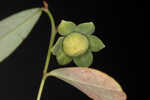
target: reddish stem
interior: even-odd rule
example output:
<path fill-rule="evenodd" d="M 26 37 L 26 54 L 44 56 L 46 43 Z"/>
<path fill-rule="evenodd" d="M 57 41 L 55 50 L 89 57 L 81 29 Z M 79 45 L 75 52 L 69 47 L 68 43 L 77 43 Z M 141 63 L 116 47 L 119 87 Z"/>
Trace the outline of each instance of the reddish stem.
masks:
<path fill-rule="evenodd" d="M 44 0 L 43 0 L 43 4 L 45 9 L 48 9 L 48 3 Z"/>

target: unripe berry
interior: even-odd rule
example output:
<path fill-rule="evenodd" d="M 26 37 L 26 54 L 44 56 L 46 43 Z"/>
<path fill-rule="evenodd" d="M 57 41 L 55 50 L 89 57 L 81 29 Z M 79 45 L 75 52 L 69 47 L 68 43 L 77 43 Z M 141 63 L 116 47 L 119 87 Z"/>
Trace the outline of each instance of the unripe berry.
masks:
<path fill-rule="evenodd" d="M 74 56 L 79 56 L 83 54 L 87 51 L 89 45 L 88 40 L 86 37 L 87 36 L 85 36 L 80 33 L 74 32 L 76 33 L 72 33 L 65 37 L 63 43 L 63 49 L 65 53 L 69 56 L 76 57 Z"/>

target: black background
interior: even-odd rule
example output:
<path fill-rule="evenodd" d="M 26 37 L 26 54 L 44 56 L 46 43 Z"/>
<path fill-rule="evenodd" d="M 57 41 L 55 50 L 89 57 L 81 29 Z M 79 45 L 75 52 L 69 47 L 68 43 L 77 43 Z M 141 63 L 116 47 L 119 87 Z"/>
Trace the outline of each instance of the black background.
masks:
<path fill-rule="evenodd" d="M 83 22 L 92 21 L 96 24 L 96 30 L 95 35 L 99 37 L 103 40 L 106 45 L 105 49 L 98 53 L 94 54 L 94 63 L 92 64 L 92 68 L 95 68 L 105 72 L 115 78 L 121 85 L 128 96 L 128 100 L 136 100 L 136 70 L 134 66 L 130 66 L 129 61 L 129 55 L 130 47 L 134 39 L 131 40 L 131 35 L 135 34 L 135 30 L 141 31 L 144 23 L 144 9 L 142 3 L 134 0 L 127 1 L 117 0 L 69 0 L 49 0 L 48 3 L 56 21 L 57 26 L 62 19 L 70 20 L 78 24 Z M 49 39 L 50 25 L 47 15 L 43 14 L 37 24 L 34 28 L 29 36 L 13 54 L 0 64 L 0 100 L 35 100 L 40 82 L 41 77 L 45 59 L 47 52 Z M 46 83 L 44 90 L 43 96 L 41 100 L 92 100 L 84 94 L 75 88 L 55 78 L 49 78 Z M 0 20 L 12 14 L 25 9 L 42 6 L 42 0 L 2 0 L 0 4 Z M 56 68 L 65 67 L 58 65 L 54 56 L 52 59 L 50 70 Z M 67 66 L 74 66 L 74 64 L 72 63 Z"/>

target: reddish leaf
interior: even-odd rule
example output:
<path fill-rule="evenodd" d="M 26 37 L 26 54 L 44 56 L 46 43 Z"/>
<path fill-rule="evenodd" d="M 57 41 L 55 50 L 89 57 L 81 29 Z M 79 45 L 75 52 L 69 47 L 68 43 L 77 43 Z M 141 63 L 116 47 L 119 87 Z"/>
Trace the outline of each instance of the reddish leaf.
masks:
<path fill-rule="evenodd" d="M 86 94 L 91 98 L 95 100 L 126 100 L 126 94 L 125 94 L 120 86 L 114 79 L 102 72 L 94 69 L 88 68 L 73 67 L 71 68 L 63 68 L 57 69 L 53 71 L 52 71 L 47 75 L 50 76 L 54 76 L 74 86 L 79 89 Z"/>

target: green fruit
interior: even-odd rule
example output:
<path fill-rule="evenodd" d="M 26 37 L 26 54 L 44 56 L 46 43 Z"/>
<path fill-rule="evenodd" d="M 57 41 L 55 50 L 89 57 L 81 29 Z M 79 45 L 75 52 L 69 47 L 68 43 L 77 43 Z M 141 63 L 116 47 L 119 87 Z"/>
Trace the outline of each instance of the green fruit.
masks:
<path fill-rule="evenodd" d="M 83 54 L 87 51 L 89 45 L 88 40 L 83 34 L 75 32 L 76 33 L 72 33 L 65 37 L 63 43 L 63 48 L 65 53 L 69 56 L 76 57 L 74 56 L 79 56 Z"/>

